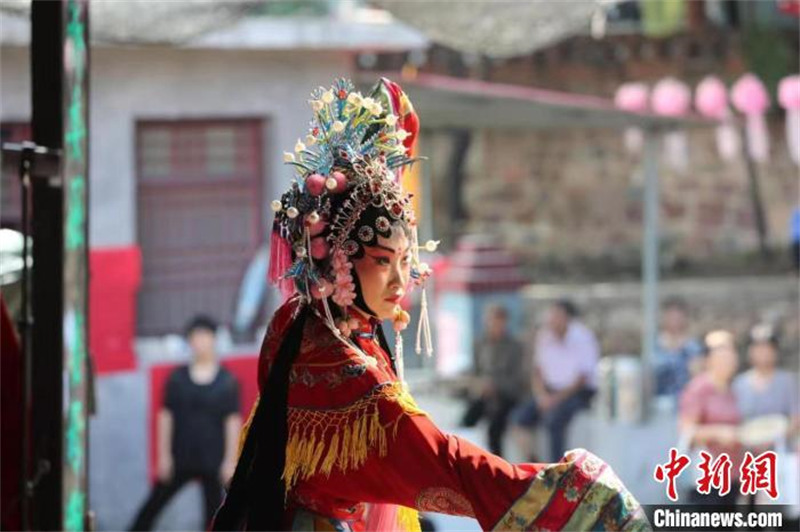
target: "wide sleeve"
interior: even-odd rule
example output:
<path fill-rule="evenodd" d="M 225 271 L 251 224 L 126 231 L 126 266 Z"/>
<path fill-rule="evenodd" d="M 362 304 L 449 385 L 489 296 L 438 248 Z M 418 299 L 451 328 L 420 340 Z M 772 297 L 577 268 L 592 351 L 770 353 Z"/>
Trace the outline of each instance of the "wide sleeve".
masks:
<path fill-rule="evenodd" d="M 463 439 L 440 431 L 427 415 L 406 410 L 402 404 L 385 399 L 380 406 L 381 419 L 395 419 L 387 452 L 372 452 L 357 470 L 346 472 L 334 467 L 328 475 L 317 475 L 309 479 L 317 490 L 333 497 L 366 502 L 395 504 L 419 510 L 475 517 L 483 530 L 584 529 L 646 530 L 650 529 L 639 505 L 606 464 L 590 453 L 580 450 L 570 452 L 558 464 L 511 464 Z"/>

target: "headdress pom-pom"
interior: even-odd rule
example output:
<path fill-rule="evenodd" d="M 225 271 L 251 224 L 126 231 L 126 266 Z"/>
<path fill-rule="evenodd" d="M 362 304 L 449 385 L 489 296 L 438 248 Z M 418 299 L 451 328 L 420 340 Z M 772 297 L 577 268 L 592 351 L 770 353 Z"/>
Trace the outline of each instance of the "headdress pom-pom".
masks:
<path fill-rule="evenodd" d="M 393 327 L 396 332 L 400 332 L 406 329 L 410 321 L 410 317 L 409 313 L 402 309 L 398 306 L 395 310 L 393 320 Z"/>

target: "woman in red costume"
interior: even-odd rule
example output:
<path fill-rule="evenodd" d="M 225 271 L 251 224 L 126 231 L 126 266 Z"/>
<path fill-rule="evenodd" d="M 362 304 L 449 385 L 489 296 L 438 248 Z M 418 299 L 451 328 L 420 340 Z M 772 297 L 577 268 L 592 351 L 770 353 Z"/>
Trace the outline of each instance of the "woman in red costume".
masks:
<path fill-rule="evenodd" d="M 260 530 L 419 531 L 418 510 L 475 517 L 484 530 L 649 530 L 641 507 L 604 462 L 585 450 L 570 451 L 556 464 L 511 464 L 460 438 L 443 433 L 416 405 L 403 380 L 402 343 L 396 342 L 393 354 L 383 333 L 382 323 L 390 319 L 398 336 L 410 320 L 397 304 L 411 286 L 423 288 L 430 269 L 420 261 L 419 250 L 435 250 L 435 241 L 420 246 L 409 198 L 399 185 L 403 168 L 411 162 L 419 122 L 407 97 L 397 85 L 383 78 L 369 97 L 362 97 L 345 79 L 312 94 L 313 121 L 310 133 L 283 157 L 298 170 L 291 188 L 271 206 L 276 213 L 271 250 L 270 276 L 283 288 L 289 299 L 274 314 L 262 347 L 259 364 L 260 395 L 244 431 L 239 461 L 225 500 L 214 519 L 213 530 Z M 430 344 L 425 292 L 416 343 Z"/>

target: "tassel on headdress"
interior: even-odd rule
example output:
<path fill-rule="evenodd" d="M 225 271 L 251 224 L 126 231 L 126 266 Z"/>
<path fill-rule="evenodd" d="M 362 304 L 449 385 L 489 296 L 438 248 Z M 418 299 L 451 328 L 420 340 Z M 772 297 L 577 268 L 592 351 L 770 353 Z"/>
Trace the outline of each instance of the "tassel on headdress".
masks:
<path fill-rule="evenodd" d="M 284 298 L 288 298 L 294 291 L 294 284 L 292 280 L 285 277 L 285 273 L 291 265 L 291 248 L 286 239 L 281 236 L 279 230 L 272 230 L 270 242 L 270 253 L 268 275 L 269 282 L 277 286 L 280 290 Z"/>

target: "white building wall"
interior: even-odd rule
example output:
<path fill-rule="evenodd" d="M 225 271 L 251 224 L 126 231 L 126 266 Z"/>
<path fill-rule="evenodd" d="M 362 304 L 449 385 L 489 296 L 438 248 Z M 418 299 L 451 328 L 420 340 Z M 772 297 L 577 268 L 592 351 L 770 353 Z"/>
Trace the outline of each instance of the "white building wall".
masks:
<path fill-rule="evenodd" d="M 31 116 L 31 104 L 29 55 L 27 47 L 0 47 L 0 119 L 5 122 L 29 121 Z"/>
<path fill-rule="evenodd" d="M 264 119 L 264 217 L 272 214 L 266 204 L 285 189 L 293 172 L 282 163 L 282 151 L 292 150 L 298 136 L 304 135 L 311 117 L 307 102 L 310 91 L 320 85 L 328 85 L 334 78 L 350 75 L 352 62 L 346 53 L 310 52 L 207 51 L 144 47 L 140 48 L 94 48 L 91 53 L 90 126 L 90 243 L 92 247 L 137 245 L 136 224 L 135 122 L 144 119 L 173 119 L 259 117 Z M 149 490 L 148 469 L 149 364 L 140 362 L 135 371 L 97 377 L 98 411 L 90 424 L 90 506 L 96 513 L 98 530 L 125 530 Z M 31 117 L 29 55 L 26 47 L 0 47 L 0 121 L 29 121 Z M 201 498 L 198 486 L 192 486 L 174 498 L 156 524 L 162 530 L 201 529 Z"/>
<path fill-rule="evenodd" d="M 282 150 L 291 150 L 297 138 L 305 133 L 311 114 L 307 104 L 308 94 L 315 86 L 327 85 L 336 77 L 350 75 L 353 63 L 349 54 L 332 52 L 284 52 L 189 50 L 161 47 L 93 48 L 91 58 L 90 118 L 90 173 L 91 195 L 90 242 L 92 246 L 128 246 L 137 244 L 136 225 L 135 126 L 137 119 L 164 119 L 261 117 L 265 120 L 264 179 L 264 212 L 269 213 L 266 204 L 286 187 L 292 172 L 282 164 Z M 27 49 L 4 47 L 0 51 L 0 119 L 6 121 L 29 120 L 31 115 L 29 60 Z"/>

